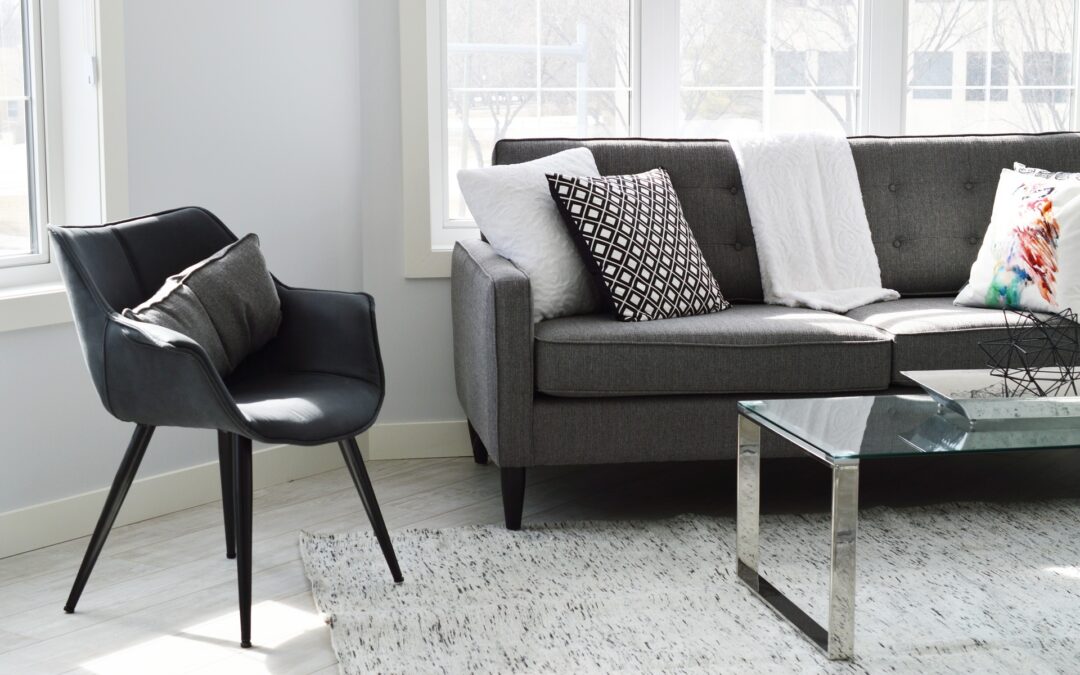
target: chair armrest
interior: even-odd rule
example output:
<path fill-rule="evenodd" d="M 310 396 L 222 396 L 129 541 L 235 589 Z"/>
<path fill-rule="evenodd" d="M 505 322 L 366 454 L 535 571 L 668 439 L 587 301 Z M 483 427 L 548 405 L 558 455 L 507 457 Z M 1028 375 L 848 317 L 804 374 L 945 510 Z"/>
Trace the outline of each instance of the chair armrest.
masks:
<path fill-rule="evenodd" d="M 114 416 L 122 420 L 158 426 L 175 426 L 220 429 L 245 434 L 247 427 L 228 390 L 202 347 L 185 335 L 164 327 L 137 321 L 113 314 L 106 325 L 105 340 L 106 405 Z"/>
<path fill-rule="evenodd" d="M 370 294 L 295 288 L 278 283 L 278 291 L 282 307 L 282 322 L 277 335 L 266 347 L 243 364 L 242 369 L 268 369 L 280 371 L 319 372 L 358 378 L 382 388 L 384 379 L 375 318 L 374 300 Z"/>
<path fill-rule="evenodd" d="M 526 466 L 530 464 L 533 391 L 533 331 L 530 284 L 527 276 L 482 240 L 457 242 L 452 256 L 451 293 L 454 345 L 455 375 L 459 400 L 488 451 L 500 466 Z"/>

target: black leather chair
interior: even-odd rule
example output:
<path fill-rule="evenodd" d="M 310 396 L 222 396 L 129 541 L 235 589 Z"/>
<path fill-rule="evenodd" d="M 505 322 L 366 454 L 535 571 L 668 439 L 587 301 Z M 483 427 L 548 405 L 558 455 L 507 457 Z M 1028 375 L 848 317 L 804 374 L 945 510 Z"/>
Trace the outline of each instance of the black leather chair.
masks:
<path fill-rule="evenodd" d="M 277 337 L 223 380 L 200 345 L 172 330 L 127 319 L 118 312 L 143 302 L 169 277 L 236 240 L 236 236 L 208 210 L 188 207 L 99 226 L 49 228 L 86 360 L 103 405 L 115 418 L 137 424 L 64 609 L 73 612 L 129 488 L 156 426 L 217 429 L 228 557 L 237 559 L 242 647 L 250 647 L 252 507 L 252 440 L 310 446 L 337 441 L 396 583 L 403 579 L 355 437 L 374 423 L 384 397 L 384 376 L 377 338 L 373 298 L 367 294 L 290 288 L 275 279 L 284 317 Z"/>

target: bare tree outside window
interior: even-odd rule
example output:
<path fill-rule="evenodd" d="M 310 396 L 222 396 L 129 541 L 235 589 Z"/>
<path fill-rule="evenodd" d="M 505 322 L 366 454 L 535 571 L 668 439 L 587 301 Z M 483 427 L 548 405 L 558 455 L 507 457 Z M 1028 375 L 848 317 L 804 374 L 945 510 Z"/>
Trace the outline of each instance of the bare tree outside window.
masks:
<path fill-rule="evenodd" d="M 680 7 L 681 38 L 682 134 L 696 136 L 722 136 L 743 131 L 830 128 L 853 134 L 857 126 L 859 89 L 856 77 L 861 3 L 857 0 L 778 0 L 774 2 L 729 0 L 681 0 Z"/>
<path fill-rule="evenodd" d="M 469 220 L 468 212 L 457 188 L 455 175 L 460 168 L 486 166 L 496 141 L 507 136 L 625 136 L 631 128 L 630 101 L 631 80 L 630 32 L 631 0 L 446 0 L 447 77 L 446 160 L 448 174 L 447 209 L 449 220 Z"/>
<path fill-rule="evenodd" d="M 905 113 L 906 133 L 1027 132 L 1063 130 L 1070 128 L 1075 92 L 1072 69 L 1074 36 L 1077 27 L 1076 0 L 908 0 L 908 51 L 909 95 Z M 954 65 L 945 85 L 936 81 L 928 88 L 927 54 L 948 55 Z"/>

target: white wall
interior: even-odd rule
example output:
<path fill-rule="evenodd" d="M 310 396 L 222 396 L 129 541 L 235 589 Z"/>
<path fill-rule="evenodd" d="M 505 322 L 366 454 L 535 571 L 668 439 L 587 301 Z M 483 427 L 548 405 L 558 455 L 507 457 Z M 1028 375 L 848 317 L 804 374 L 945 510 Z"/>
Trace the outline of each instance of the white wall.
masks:
<path fill-rule="evenodd" d="M 404 274 L 400 140 L 399 34 L 397 1 L 361 2 L 361 52 L 364 95 L 362 99 L 363 193 L 361 219 L 364 224 L 364 278 L 366 289 L 375 295 L 379 310 L 379 323 L 388 379 L 388 395 L 381 420 L 388 422 L 423 420 L 464 420 L 454 387 L 449 282 L 445 279 L 406 280 Z"/>
<path fill-rule="evenodd" d="M 436 419 L 453 416 L 453 408 L 430 405 L 438 398 L 416 373 L 444 355 L 410 355 L 411 349 L 430 349 L 421 327 L 403 318 L 436 306 L 446 295 L 445 283 L 416 291 L 392 275 L 401 260 L 400 238 L 391 207 L 362 203 L 386 198 L 376 190 L 396 191 L 398 168 L 390 141 L 361 128 L 362 116 L 375 106 L 369 80 L 375 75 L 382 80 L 393 65 L 373 61 L 364 41 L 378 37 L 361 21 L 360 4 L 396 7 L 396 3 L 335 0 L 301 3 L 278 0 L 140 0 L 125 3 L 129 194 L 132 214 L 194 203 L 211 209 L 238 233 L 259 232 L 270 266 L 286 284 L 353 290 L 367 287 L 378 295 L 392 396 L 385 410 L 395 419 Z M 84 367 L 71 324 L 1 333 L 0 341 L 0 513 L 104 487 L 112 480 L 131 428 L 110 418 L 100 405 Z M 159 429 L 139 475 L 147 476 L 216 459 L 213 432 Z M 385 161 L 395 177 L 390 181 L 378 166 L 360 166 L 371 159 Z M 360 253 L 365 234 L 379 250 Z M 361 218 L 383 218 L 361 232 Z M 363 154 L 363 141 L 377 146 L 372 157 Z M 448 321 L 444 311 L 429 318 L 436 325 Z M 364 178 L 374 183 L 376 191 L 360 191 Z"/>
<path fill-rule="evenodd" d="M 125 3 L 125 55 L 127 66 L 128 176 L 132 214 L 191 204 L 207 207 L 237 233 L 258 232 L 270 266 L 284 282 L 295 285 L 356 290 L 362 283 L 360 251 L 360 80 L 358 3 L 352 0 L 321 0 L 313 4 L 282 0 L 185 0 L 143 0 Z"/>

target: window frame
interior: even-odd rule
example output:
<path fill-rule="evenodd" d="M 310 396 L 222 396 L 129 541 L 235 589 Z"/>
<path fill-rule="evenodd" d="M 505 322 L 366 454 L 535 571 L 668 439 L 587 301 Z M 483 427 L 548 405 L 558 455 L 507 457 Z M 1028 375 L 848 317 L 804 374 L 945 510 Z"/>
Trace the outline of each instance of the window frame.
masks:
<path fill-rule="evenodd" d="M 47 228 L 49 220 L 49 182 L 47 174 L 49 162 L 46 152 L 45 82 L 43 73 L 45 63 L 41 0 L 21 0 L 23 11 L 23 67 L 25 80 L 29 85 L 26 96 L 28 112 L 26 116 L 28 192 L 32 232 L 36 252 L 0 257 L 0 288 L 55 278 L 55 272 L 47 269 L 51 260 Z"/>
<path fill-rule="evenodd" d="M 92 106 L 96 109 L 96 121 L 76 133 L 92 134 L 82 140 L 92 140 L 96 150 L 94 183 L 99 197 L 96 210 L 77 215 L 79 222 L 118 221 L 129 216 L 127 153 L 125 52 L 123 0 L 82 0 L 86 34 L 85 42 L 86 75 L 94 89 Z M 37 31 L 35 37 L 38 41 L 39 130 L 44 146 L 39 162 L 48 190 L 40 193 L 45 215 L 40 233 L 47 238 L 47 226 L 53 219 L 65 222 L 69 214 L 65 196 L 64 111 L 60 105 L 63 89 L 60 65 L 75 67 L 71 52 L 63 50 L 69 44 L 61 42 L 61 8 L 70 12 L 75 3 L 60 5 L 70 0 L 29 0 L 37 11 Z M 46 263 L 0 268 L 0 333 L 71 322 L 72 318 L 66 292 L 60 282 L 59 268 L 51 249 L 46 249 L 49 259 Z"/>
<path fill-rule="evenodd" d="M 403 210 L 405 250 L 405 275 L 408 279 L 449 277 L 451 249 L 435 248 L 432 225 L 443 220 L 449 178 L 445 169 L 445 118 L 446 114 L 444 0 L 400 0 Z M 855 135 L 905 136 L 908 104 L 913 87 L 909 81 L 908 26 L 910 0 L 860 0 L 855 81 L 858 95 Z M 669 0 L 631 0 L 631 136 L 675 137 L 680 116 L 680 3 Z M 1073 93 L 1070 117 L 1074 128 L 1080 129 L 1080 0 L 1073 0 L 1076 20 L 1070 88 Z M 767 57 L 762 80 L 766 91 L 775 85 L 775 68 Z M 953 57 L 952 72 L 964 74 L 967 65 Z M 766 0 L 768 12 L 777 0 Z"/>

